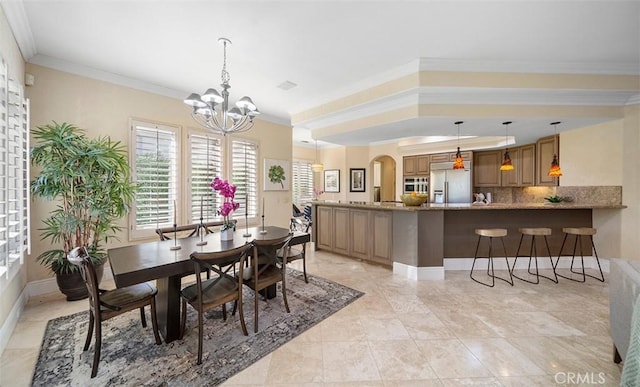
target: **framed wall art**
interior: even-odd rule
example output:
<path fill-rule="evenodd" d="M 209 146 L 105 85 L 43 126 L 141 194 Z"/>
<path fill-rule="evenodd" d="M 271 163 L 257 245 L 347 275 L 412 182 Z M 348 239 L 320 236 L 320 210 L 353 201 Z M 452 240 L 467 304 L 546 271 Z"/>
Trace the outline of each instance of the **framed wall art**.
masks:
<path fill-rule="evenodd" d="M 290 175 L 290 162 L 285 160 L 269 159 L 264 158 L 264 191 L 288 191 L 291 182 Z"/>
<path fill-rule="evenodd" d="M 340 192 L 340 170 L 324 170 L 324 191 L 328 193 L 335 193 Z"/>
<path fill-rule="evenodd" d="M 366 180 L 365 181 L 366 171 L 364 168 L 350 168 L 350 192 L 365 192 Z"/>

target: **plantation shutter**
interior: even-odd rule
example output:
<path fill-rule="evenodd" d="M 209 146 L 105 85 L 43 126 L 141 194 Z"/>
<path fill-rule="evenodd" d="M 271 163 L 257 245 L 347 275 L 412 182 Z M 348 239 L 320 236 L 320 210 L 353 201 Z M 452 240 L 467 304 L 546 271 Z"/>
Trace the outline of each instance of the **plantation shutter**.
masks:
<path fill-rule="evenodd" d="M 190 155 L 191 159 L 190 178 L 191 205 L 190 210 L 190 223 L 199 223 L 202 209 L 202 221 L 206 222 L 223 219 L 216 213 L 222 203 L 223 198 L 211 188 L 211 183 L 215 177 L 223 178 L 223 169 L 222 138 L 210 135 L 193 133 L 189 135 L 190 143 Z"/>
<path fill-rule="evenodd" d="M 293 160 L 293 180 L 292 184 L 293 188 L 293 203 L 300 205 L 310 201 L 313 199 L 313 172 L 311 168 L 311 162 L 302 160 Z"/>
<path fill-rule="evenodd" d="M 154 230 L 159 227 L 172 226 L 176 220 L 178 168 L 177 151 L 179 147 L 178 138 L 178 128 L 167 126 L 137 121 L 133 121 L 132 129 L 135 134 L 135 142 L 134 179 L 139 188 L 136 195 L 136 202 L 133 208 L 135 222 L 132 227 L 132 235 L 136 236 L 136 231 L 145 230 Z M 150 235 L 150 233 L 137 234 L 137 236 Z"/>
<path fill-rule="evenodd" d="M 257 171 L 258 163 L 257 148 L 257 144 L 247 140 L 236 139 L 231 141 L 231 181 L 236 187 L 235 201 L 240 203 L 240 208 L 232 213 L 232 219 L 240 219 L 244 218 L 246 213 L 248 218 L 253 218 L 257 217 L 258 208 L 257 203 L 258 180 Z"/>

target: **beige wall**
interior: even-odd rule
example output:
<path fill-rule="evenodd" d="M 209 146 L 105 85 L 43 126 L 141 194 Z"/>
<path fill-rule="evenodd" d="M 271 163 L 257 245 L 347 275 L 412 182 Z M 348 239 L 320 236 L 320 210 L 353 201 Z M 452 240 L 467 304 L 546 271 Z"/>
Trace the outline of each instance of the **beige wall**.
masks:
<path fill-rule="evenodd" d="M 622 168 L 612 168 L 612 166 L 622 166 L 623 125 L 624 120 L 620 119 L 593 126 L 562 132 L 560 136 L 560 163 L 563 173 L 559 183 L 563 186 L 622 185 Z"/>
<path fill-rule="evenodd" d="M 622 148 L 617 150 L 623 155 L 624 162 L 621 164 L 623 184 L 623 203 L 629 207 L 622 211 L 621 246 L 621 257 L 629 259 L 640 260 L 640 148 L 640 103 L 625 107 L 625 117 L 623 125 L 623 129 Z"/>
<path fill-rule="evenodd" d="M 181 164 L 182 176 L 186 176 L 187 163 L 185 157 L 188 144 L 187 133 L 190 129 L 203 130 L 191 119 L 189 107 L 183 104 L 181 100 L 161 96 L 40 66 L 28 64 L 27 71 L 35 75 L 35 86 L 28 88 L 28 95 L 31 100 L 31 122 L 33 127 L 55 121 L 72 123 L 87 130 L 89 136 L 109 135 L 113 140 L 121 141 L 125 145 L 129 144 L 129 121 L 132 117 L 181 127 L 181 141 L 183 152 L 183 159 Z M 259 168 L 263 167 L 263 158 L 270 158 L 291 160 L 292 128 L 258 120 L 253 129 L 245 133 L 241 137 L 259 141 Z M 40 241 L 38 229 L 53 204 L 35 200 L 33 204 L 32 217 L 33 249 L 28 261 L 28 280 L 32 281 L 49 277 L 48 271 L 35 262 L 35 257 L 48 247 L 48 242 Z M 266 222 L 270 224 L 288 227 L 290 216 L 290 190 L 261 192 L 264 182 L 259 181 L 260 198 L 265 198 Z M 120 241 L 112 241 L 108 247 L 129 244 L 128 234 L 124 231 L 119 237 Z M 184 208 L 179 208 L 178 223 L 186 223 L 186 218 Z M 179 195 L 186 197 L 186 185 L 184 185 Z M 126 219 L 120 223 L 126 226 Z"/>
<path fill-rule="evenodd" d="M 4 59 L 8 68 L 9 78 L 17 80 L 20 84 L 24 84 L 24 78 L 25 64 L 12 32 L 9 26 L 2 8 L 0 6 L 0 54 Z M 8 284 L 0 282 L 0 331 L 4 330 L 7 318 L 26 285 L 26 264 L 13 278 Z M 0 344 L 0 351 L 2 346 Z"/>

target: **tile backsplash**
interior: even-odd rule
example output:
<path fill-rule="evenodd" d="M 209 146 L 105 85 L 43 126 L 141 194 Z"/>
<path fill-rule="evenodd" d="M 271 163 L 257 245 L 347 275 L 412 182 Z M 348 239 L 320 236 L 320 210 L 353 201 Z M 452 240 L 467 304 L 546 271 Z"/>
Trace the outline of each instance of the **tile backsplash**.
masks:
<path fill-rule="evenodd" d="M 574 203 L 583 204 L 608 205 L 622 205 L 622 186 L 569 186 L 547 187 L 531 187 L 511 187 L 475 188 L 474 192 L 491 192 L 493 203 L 540 203 L 545 202 L 544 198 L 549 196 L 558 195 L 572 198 Z"/>

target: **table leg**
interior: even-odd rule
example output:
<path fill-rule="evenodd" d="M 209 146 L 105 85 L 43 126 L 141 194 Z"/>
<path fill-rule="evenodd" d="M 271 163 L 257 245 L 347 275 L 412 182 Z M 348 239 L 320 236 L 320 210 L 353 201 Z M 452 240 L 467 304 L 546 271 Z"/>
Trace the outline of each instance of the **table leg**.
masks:
<path fill-rule="evenodd" d="M 165 342 L 168 343 L 180 337 L 180 302 L 181 276 L 172 276 L 167 278 L 161 278 L 157 280 L 158 293 L 156 297 L 157 320 L 160 333 L 164 338 Z"/>

